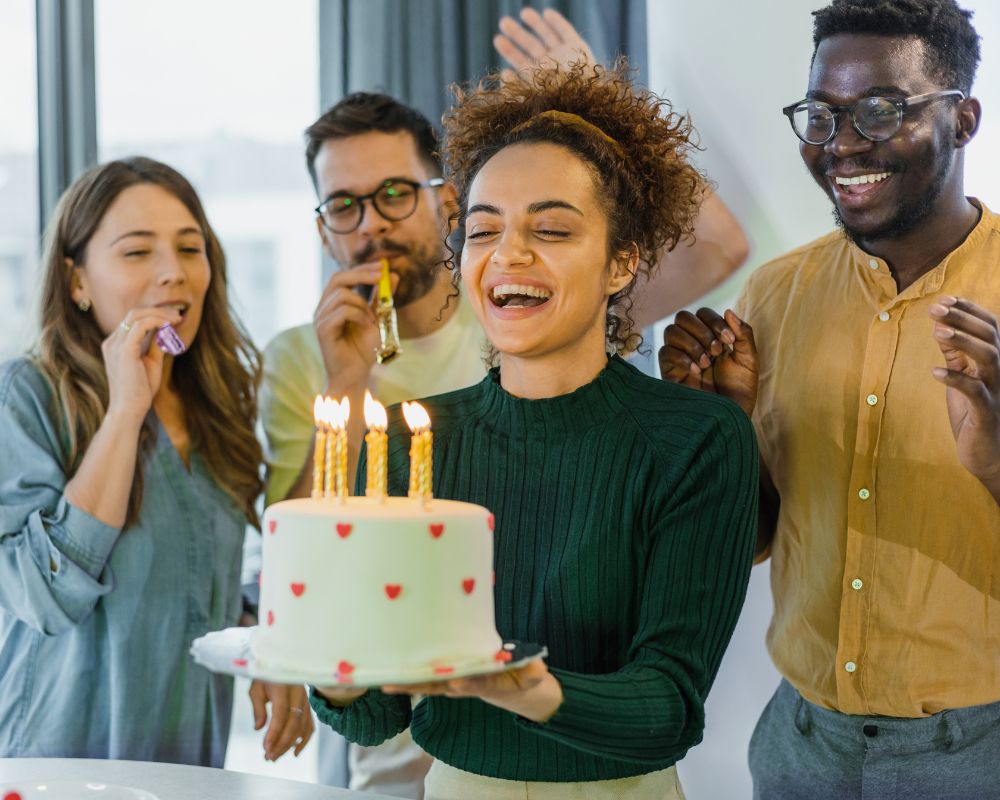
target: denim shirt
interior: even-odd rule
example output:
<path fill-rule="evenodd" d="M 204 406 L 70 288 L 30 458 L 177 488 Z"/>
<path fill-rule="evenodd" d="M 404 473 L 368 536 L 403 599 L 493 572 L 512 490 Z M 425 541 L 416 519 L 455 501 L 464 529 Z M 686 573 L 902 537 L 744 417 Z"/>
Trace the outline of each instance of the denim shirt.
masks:
<path fill-rule="evenodd" d="M 66 442 L 54 423 L 56 402 L 50 385 L 30 361 L 21 359 L 0 365 L 0 757 L 76 757 L 162 761 L 222 767 L 232 709 L 232 681 L 195 665 L 188 651 L 192 640 L 208 632 L 238 624 L 240 613 L 240 554 L 246 520 L 234 501 L 216 484 L 195 452 L 189 471 L 154 416 L 156 442 L 144 468 L 144 498 L 138 521 L 122 533 L 67 502 L 63 494 L 68 479 L 62 465 Z"/>

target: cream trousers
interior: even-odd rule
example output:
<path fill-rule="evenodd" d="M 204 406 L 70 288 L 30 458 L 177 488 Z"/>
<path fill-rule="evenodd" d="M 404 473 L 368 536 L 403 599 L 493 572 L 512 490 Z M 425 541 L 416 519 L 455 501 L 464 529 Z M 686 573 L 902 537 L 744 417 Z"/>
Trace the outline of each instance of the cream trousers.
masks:
<path fill-rule="evenodd" d="M 482 776 L 460 770 L 435 759 L 425 780 L 425 800 L 552 800 L 685 800 L 675 766 L 659 771 L 629 778 L 582 782 L 523 782 Z"/>

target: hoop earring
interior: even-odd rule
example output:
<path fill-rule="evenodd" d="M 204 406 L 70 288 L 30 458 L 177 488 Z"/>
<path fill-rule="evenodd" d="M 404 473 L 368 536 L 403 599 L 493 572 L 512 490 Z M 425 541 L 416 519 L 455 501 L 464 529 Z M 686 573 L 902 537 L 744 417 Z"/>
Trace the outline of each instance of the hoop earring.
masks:
<path fill-rule="evenodd" d="M 85 313 L 89 311 L 91 307 L 91 302 L 88 298 L 83 298 L 77 305 L 81 312 Z"/>

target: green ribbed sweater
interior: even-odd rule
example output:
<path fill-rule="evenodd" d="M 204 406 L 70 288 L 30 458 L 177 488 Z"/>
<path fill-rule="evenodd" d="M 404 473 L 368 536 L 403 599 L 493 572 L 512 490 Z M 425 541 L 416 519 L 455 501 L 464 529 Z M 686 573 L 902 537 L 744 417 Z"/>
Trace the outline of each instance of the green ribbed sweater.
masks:
<path fill-rule="evenodd" d="M 626 777 L 667 768 L 703 737 L 704 703 L 745 598 L 755 540 L 758 454 L 753 429 L 745 414 L 729 400 L 647 377 L 616 356 L 593 382 L 568 395 L 542 400 L 517 399 L 501 389 L 496 369 L 476 386 L 423 401 L 434 423 L 434 496 L 481 504 L 495 513 L 496 627 L 503 638 L 547 645 L 549 668 L 561 683 L 565 702 L 550 720 L 540 725 L 475 699 L 424 698 L 411 713 L 410 698 L 372 690 L 345 709 L 335 709 L 315 693 L 310 700 L 320 719 L 359 745 L 377 744 L 410 726 L 414 740 L 434 757 L 468 772 L 513 780 L 586 781 Z M 407 494 L 409 434 L 397 408 L 390 416 L 389 493 Z"/>

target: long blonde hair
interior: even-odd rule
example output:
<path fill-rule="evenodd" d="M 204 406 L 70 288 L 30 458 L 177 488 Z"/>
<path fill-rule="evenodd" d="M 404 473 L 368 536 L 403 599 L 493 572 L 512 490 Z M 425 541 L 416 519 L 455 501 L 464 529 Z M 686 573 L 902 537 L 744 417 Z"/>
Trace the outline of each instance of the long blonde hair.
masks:
<path fill-rule="evenodd" d="M 87 245 L 111 204 L 124 189 L 140 184 L 155 184 L 177 197 L 195 218 L 204 236 L 211 277 L 199 330 L 188 352 L 174 361 L 171 380 L 181 398 L 193 450 L 198 452 L 216 481 L 234 500 L 252 525 L 259 525 L 254 503 L 264 486 L 261 477 L 262 449 L 256 437 L 257 395 L 262 373 L 260 355 L 229 304 L 225 256 L 191 184 L 172 168 L 148 158 L 136 157 L 96 166 L 81 176 L 62 195 L 46 231 L 43 249 L 43 278 L 39 335 L 30 355 L 52 385 L 58 402 L 53 414 L 69 444 L 64 466 L 68 476 L 76 471 L 106 413 L 109 400 L 107 377 L 101 351 L 102 335 L 93 316 L 71 302 L 72 268 L 67 259 L 80 266 L 85 264 Z M 137 521 L 143 494 L 143 466 L 153 444 L 151 427 L 143 426 L 125 527 Z"/>

